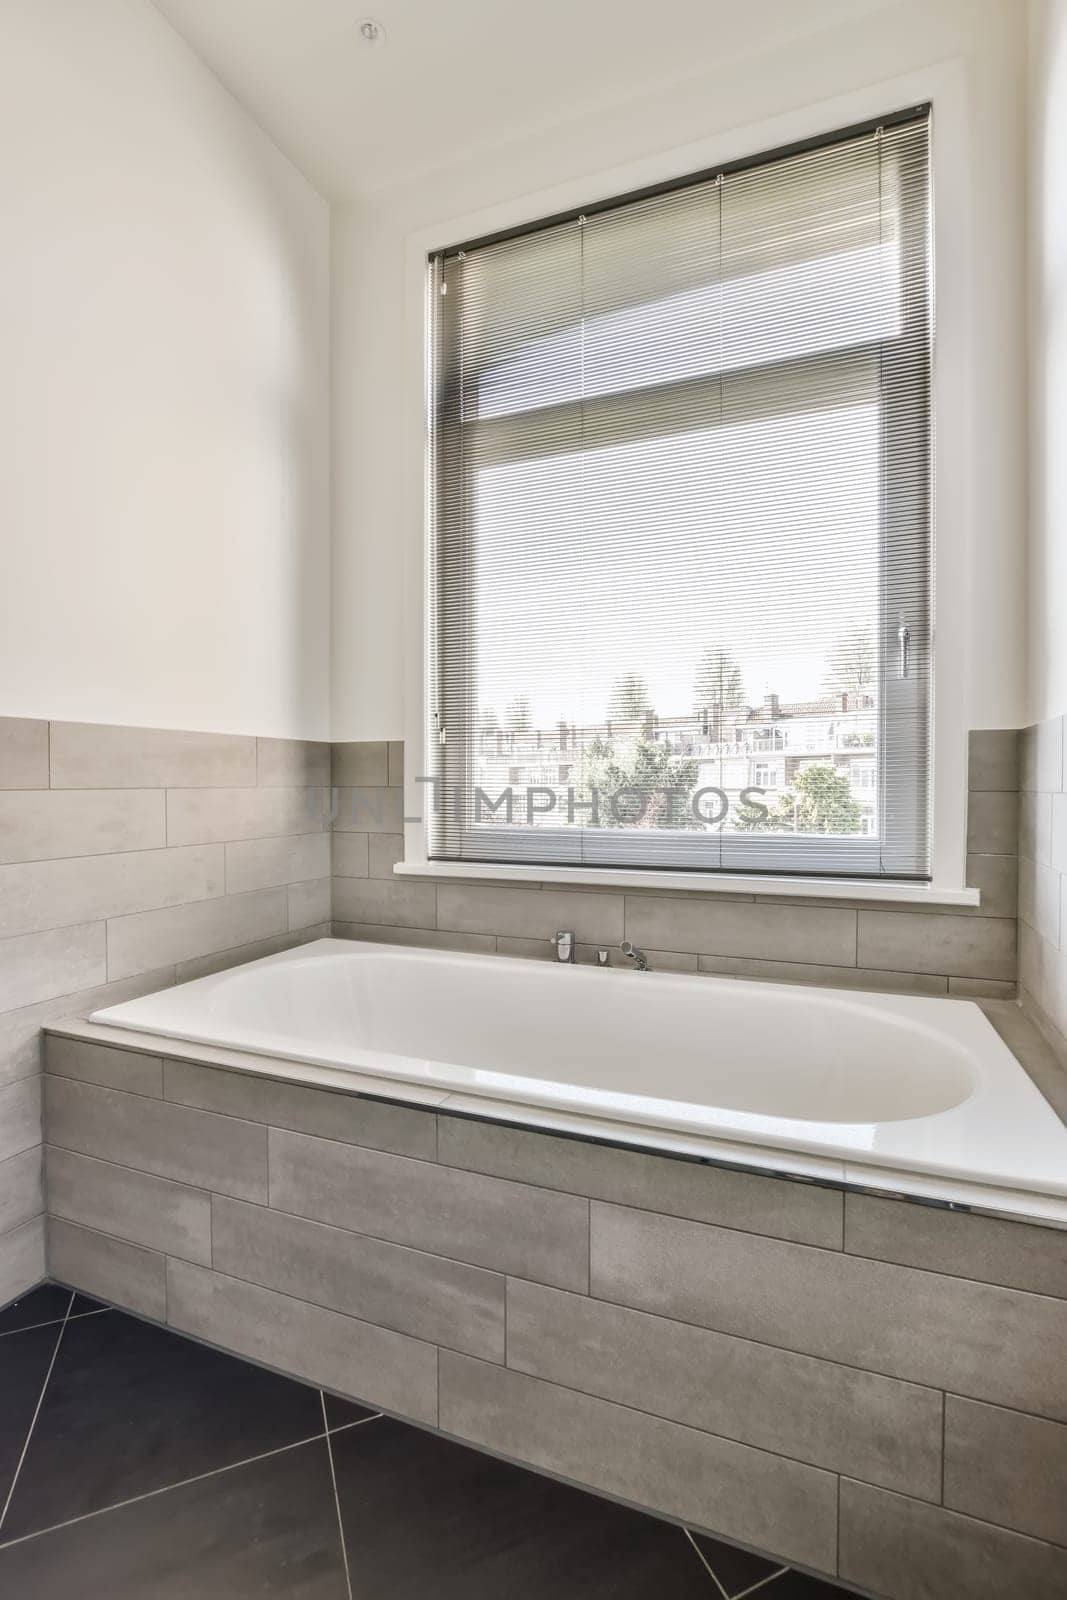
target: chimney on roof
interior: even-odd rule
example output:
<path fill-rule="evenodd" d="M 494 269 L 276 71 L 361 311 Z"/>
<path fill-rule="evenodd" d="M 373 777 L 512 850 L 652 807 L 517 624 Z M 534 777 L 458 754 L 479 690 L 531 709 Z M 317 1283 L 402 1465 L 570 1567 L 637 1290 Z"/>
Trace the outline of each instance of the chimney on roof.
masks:
<path fill-rule="evenodd" d="M 774 693 L 765 694 L 764 701 L 764 707 L 770 717 L 774 718 L 778 718 L 780 714 L 780 706 L 778 694 Z"/>

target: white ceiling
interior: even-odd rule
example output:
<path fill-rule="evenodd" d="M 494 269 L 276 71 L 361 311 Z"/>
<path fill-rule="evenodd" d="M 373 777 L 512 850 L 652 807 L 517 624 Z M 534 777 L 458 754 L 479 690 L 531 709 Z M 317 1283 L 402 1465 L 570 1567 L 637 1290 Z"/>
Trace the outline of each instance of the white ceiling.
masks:
<path fill-rule="evenodd" d="M 488 0 L 154 0 L 160 11 L 315 185 L 332 200 L 354 199 L 454 161 L 470 152 L 709 71 L 726 60 L 763 50 L 890 4 L 893 0 Z M 388 43 L 370 48 L 360 39 L 359 22 L 369 15 L 386 25 Z"/>

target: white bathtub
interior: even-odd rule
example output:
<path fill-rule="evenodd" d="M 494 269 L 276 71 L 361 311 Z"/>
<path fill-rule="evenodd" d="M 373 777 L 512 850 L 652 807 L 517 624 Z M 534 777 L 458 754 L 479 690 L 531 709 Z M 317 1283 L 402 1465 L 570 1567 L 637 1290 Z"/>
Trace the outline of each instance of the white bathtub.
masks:
<path fill-rule="evenodd" d="M 976 1005 L 963 1001 L 868 994 L 690 975 L 620 971 L 325 939 L 291 951 L 94 1013 L 94 1023 L 271 1057 L 256 1070 L 285 1073 L 287 1060 L 305 1064 L 298 1077 L 471 1112 L 641 1145 L 1067 1221 L 1067 1130 Z"/>

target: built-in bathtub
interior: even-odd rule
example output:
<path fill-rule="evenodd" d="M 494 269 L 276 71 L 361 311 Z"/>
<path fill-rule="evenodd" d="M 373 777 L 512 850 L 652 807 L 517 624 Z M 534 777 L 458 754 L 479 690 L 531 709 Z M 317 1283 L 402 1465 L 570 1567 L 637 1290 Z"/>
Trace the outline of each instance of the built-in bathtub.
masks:
<path fill-rule="evenodd" d="M 285 1060 L 304 1064 L 302 1080 L 335 1086 L 354 1073 L 389 1097 L 507 1120 L 809 1177 L 861 1184 L 1062 1222 L 1067 1221 L 1067 1130 L 975 1003 L 956 1000 L 870 994 L 657 972 L 640 973 L 328 939 L 94 1013 L 93 1023 L 268 1057 L 259 1070 L 278 1072 Z"/>

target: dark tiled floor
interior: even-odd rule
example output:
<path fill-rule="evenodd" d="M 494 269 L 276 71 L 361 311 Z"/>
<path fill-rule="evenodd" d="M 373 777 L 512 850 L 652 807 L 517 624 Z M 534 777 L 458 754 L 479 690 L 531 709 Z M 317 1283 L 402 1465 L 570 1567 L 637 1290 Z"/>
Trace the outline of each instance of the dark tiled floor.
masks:
<path fill-rule="evenodd" d="M 555 1600 L 731 1600 L 754 1593 L 762 1600 L 842 1600 L 847 1592 L 765 1560 L 531 1473 L 260 1369 L 50 1285 L 0 1312 L 0 1593 L 46 1600 L 244 1600 L 282 1595 L 297 1600 Z"/>

